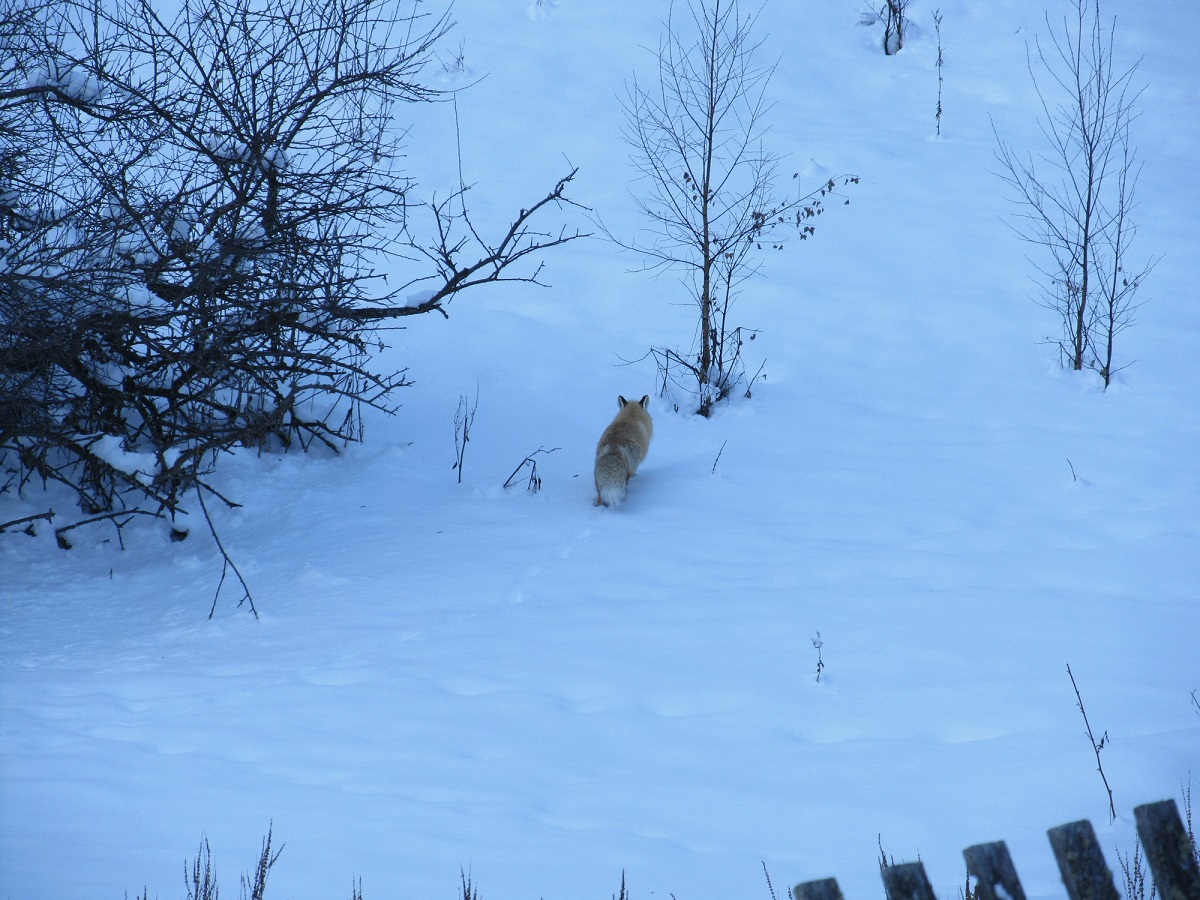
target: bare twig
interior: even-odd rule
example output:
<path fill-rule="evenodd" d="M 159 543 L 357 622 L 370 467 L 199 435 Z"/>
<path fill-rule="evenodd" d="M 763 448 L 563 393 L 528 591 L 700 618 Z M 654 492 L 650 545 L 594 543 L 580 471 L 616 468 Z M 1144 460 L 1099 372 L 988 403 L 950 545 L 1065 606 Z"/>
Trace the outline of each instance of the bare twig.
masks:
<path fill-rule="evenodd" d="M 722 442 L 722 444 L 715 458 L 711 471 L 712 474 L 715 474 L 719 460 L 727 443 L 727 440 Z"/>
<path fill-rule="evenodd" d="M 218 888 L 215 873 L 212 868 L 210 847 L 206 837 L 202 837 L 197 856 L 190 870 L 185 862 L 184 874 L 188 900 L 217 900 L 218 894 Z"/>
<path fill-rule="evenodd" d="M 762 863 L 764 874 L 766 879 L 771 900 L 778 900 L 778 897 L 772 883 L 766 864 L 764 859 Z"/>
<path fill-rule="evenodd" d="M 938 90 L 935 114 L 936 133 L 939 137 L 943 109 L 942 104 L 943 82 L 943 72 L 944 62 L 941 26 L 943 19 L 940 9 L 934 9 L 933 18 L 937 40 L 937 53 L 936 64 L 938 79 Z"/>
<path fill-rule="evenodd" d="M 766 363 L 765 359 L 760 364 L 759 368 L 755 373 L 746 383 L 745 398 L 750 399 L 752 395 L 752 387 L 760 380 L 765 382 L 767 376 L 763 373 Z"/>
<path fill-rule="evenodd" d="M 104 521 L 111 521 L 117 530 L 118 540 L 123 549 L 123 539 L 121 530 L 136 515 L 146 515 L 154 517 L 162 517 L 160 513 L 135 508 L 127 510 L 118 510 L 90 517 L 55 529 L 56 541 L 59 547 L 63 549 L 68 549 L 72 546 L 65 536 L 67 532 L 79 527 Z"/>
<path fill-rule="evenodd" d="M 0 523 L 0 533 L 16 526 L 40 520 L 52 521 L 54 516 L 53 510 L 49 510 L 45 512 L 28 516 L 10 521 L 5 523 Z M 27 527 L 26 531 L 30 530 Z"/>
<path fill-rule="evenodd" d="M 463 871 L 460 866 L 461 890 L 461 900 L 479 900 L 479 893 L 477 887 L 473 882 L 470 871 Z"/>
<path fill-rule="evenodd" d="M 266 882 L 269 871 L 275 864 L 283 850 L 283 845 L 273 853 L 271 847 L 273 835 L 273 822 L 264 840 L 253 878 L 243 874 L 241 881 L 241 896 L 247 900 L 264 900 Z"/>
<path fill-rule="evenodd" d="M 195 489 L 198 500 L 213 539 L 222 557 L 222 572 L 214 596 L 212 606 L 210 610 L 209 619 L 214 617 L 217 602 L 228 571 L 231 569 L 243 589 L 243 596 L 238 603 L 239 609 L 243 603 L 248 603 L 250 610 L 257 621 L 259 617 L 248 584 L 222 543 L 211 517 L 203 496 L 203 485 L 197 484 Z"/>
<path fill-rule="evenodd" d="M 514 486 L 516 477 L 525 466 L 530 466 L 530 472 L 525 488 L 532 494 L 536 494 L 540 489 L 542 481 L 537 471 L 537 464 L 534 458 L 539 454 L 547 454 L 559 451 L 558 447 L 547 450 L 540 446 L 536 451 L 528 454 L 506 480 L 503 485 L 504 490 Z"/>
<path fill-rule="evenodd" d="M 878 865 L 881 871 L 896 864 L 894 857 L 889 857 L 882 846 L 881 833 L 877 833 L 877 843 L 879 851 Z"/>
<path fill-rule="evenodd" d="M 1191 779 L 1190 769 L 1186 786 L 1181 785 L 1181 796 L 1183 804 L 1187 838 L 1194 859 L 1200 867 L 1200 846 L 1197 842 L 1192 810 Z"/>
<path fill-rule="evenodd" d="M 1134 850 L 1131 857 L 1123 856 L 1118 849 L 1116 853 L 1123 876 L 1126 900 L 1146 900 L 1145 888 L 1146 872 L 1140 839 L 1136 837 Z"/>
<path fill-rule="evenodd" d="M 410 249 L 433 263 L 437 274 L 420 278 L 406 284 L 397 294 L 427 282 L 440 283 L 419 303 L 392 304 L 385 301 L 369 305 L 359 305 L 338 311 L 355 322 L 379 321 L 436 311 L 448 318 L 444 305 L 460 291 L 486 284 L 509 282 L 522 282 L 543 286 L 540 280 L 541 262 L 531 272 L 511 273 L 512 266 L 528 257 L 591 234 L 561 228 L 557 233 L 534 230 L 531 221 L 543 208 L 552 204 L 585 208 L 566 197 L 566 189 L 579 170 L 573 169 L 569 174 L 561 178 L 550 192 L 530 207 L 521 210 L 498 243 L 491 245 L 479 235 L 467 214 L 463 199 L 469 187 L 461 188 L 445 200 L 429 202 L 428 208 L 433 216 L 437 239 L 431 243 L 408 242 Z M 476 257 L 466 264 L 461 261 L 463 253 L 471 253 Z"/>
<path fill-rule="evenodd" d="M 1080 710 L 1085 723 L 1086 732 L 1096 757 L 1097 769 L 1101 777 L 1108 795 L 1110 811 L 1110 821 L 1115 821 L 1116 816 L 1113 793 L 1103 769 L 1100 755 L 1100 751 L 1107 745 L 1109 740 L 1106 730 L 1098 741 L 1094 735 L 1078 688 L 1068 663 L 1067 669 L 1077 700 L 1077 706 Z"/>

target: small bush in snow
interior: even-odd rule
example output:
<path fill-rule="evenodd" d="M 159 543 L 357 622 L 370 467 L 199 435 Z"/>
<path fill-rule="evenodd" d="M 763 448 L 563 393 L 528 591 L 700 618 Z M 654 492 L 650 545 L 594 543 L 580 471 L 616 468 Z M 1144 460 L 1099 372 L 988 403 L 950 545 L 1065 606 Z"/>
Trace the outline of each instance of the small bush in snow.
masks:
<path fill-rule="evenodd" d="M 886 55 L 893 55 L 904 47 L 908 25 L 907 11 L 911 0 L 885 0 L 884 4 L 878 8 L 869 8 L 860 15 L 860 25 L 872 26 L 883 23 L 884 31 L 882 46 Z"/>

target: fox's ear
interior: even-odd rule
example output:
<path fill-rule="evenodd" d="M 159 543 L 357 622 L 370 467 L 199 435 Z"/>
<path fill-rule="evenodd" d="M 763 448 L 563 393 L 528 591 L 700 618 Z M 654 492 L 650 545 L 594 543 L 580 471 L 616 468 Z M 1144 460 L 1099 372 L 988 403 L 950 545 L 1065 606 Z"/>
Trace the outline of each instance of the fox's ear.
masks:
<path fill-rule="evenodd" d="M 649 395 L 645 395 L 640 399 L 640 404 L 643 409 L 647 409 L 648 407 Z"/>
<path fill-rule="evenodd" d="M 623 408 L 628 402 L 624 397 L 619 395 L 618 400 L 619 408 Z"/>

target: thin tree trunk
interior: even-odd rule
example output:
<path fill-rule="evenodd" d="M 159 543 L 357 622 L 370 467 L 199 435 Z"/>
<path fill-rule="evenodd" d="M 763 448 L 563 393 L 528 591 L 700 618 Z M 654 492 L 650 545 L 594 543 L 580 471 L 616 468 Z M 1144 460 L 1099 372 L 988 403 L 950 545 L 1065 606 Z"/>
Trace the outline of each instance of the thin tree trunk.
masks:
<path fill-rule="evenodd" d="M 707 68 L 708 82 L 708 96 L 701 203 L 703 247 L 701 309 L 701 346 L 699 383 L 701 396 L 700 414 L 707 416 L 711 405 L 704 388 L 708 385 L 712 361 L 713 308 L 712 289 L 712 270 L 714 263 L 712 255 L 711 214 L 712 179 L 715 156 L 718 92 L 719 28 L 712 27 L 708 52 L 709 56 Z M 713 9 L 714 23 L 720 21 L 720 2 Z"/>

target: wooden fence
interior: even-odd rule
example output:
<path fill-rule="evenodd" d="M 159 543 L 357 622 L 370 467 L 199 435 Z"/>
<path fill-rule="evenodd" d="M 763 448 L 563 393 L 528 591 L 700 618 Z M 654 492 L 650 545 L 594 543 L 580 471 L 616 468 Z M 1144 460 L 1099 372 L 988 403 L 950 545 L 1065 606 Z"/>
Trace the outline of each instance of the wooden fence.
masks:
<path fill-rule="evenodd" d="M 1134 811 L 1137 831 L 1161 900 L 1200 900 L 1200 875 L 1191 838 L 1172 799 L 1137 807 Z M 1048 836 L 1070 900 L 1121 900 L 1115 885 L 1112 872 L 1106 865 L 1092 826 L 1086 819 L 1049 829 Z M 963 851 L 968 875 L 976 882 L 974 896 L 980 900 L 1027 900 L 1004 841 L 972 846 Z M 888 900 L 937 900 L 921 862 L 885 865 L 880 871 Z M 799 883 L 793 890 L 794 900 L 844 900 L 835 878 Z"/>

